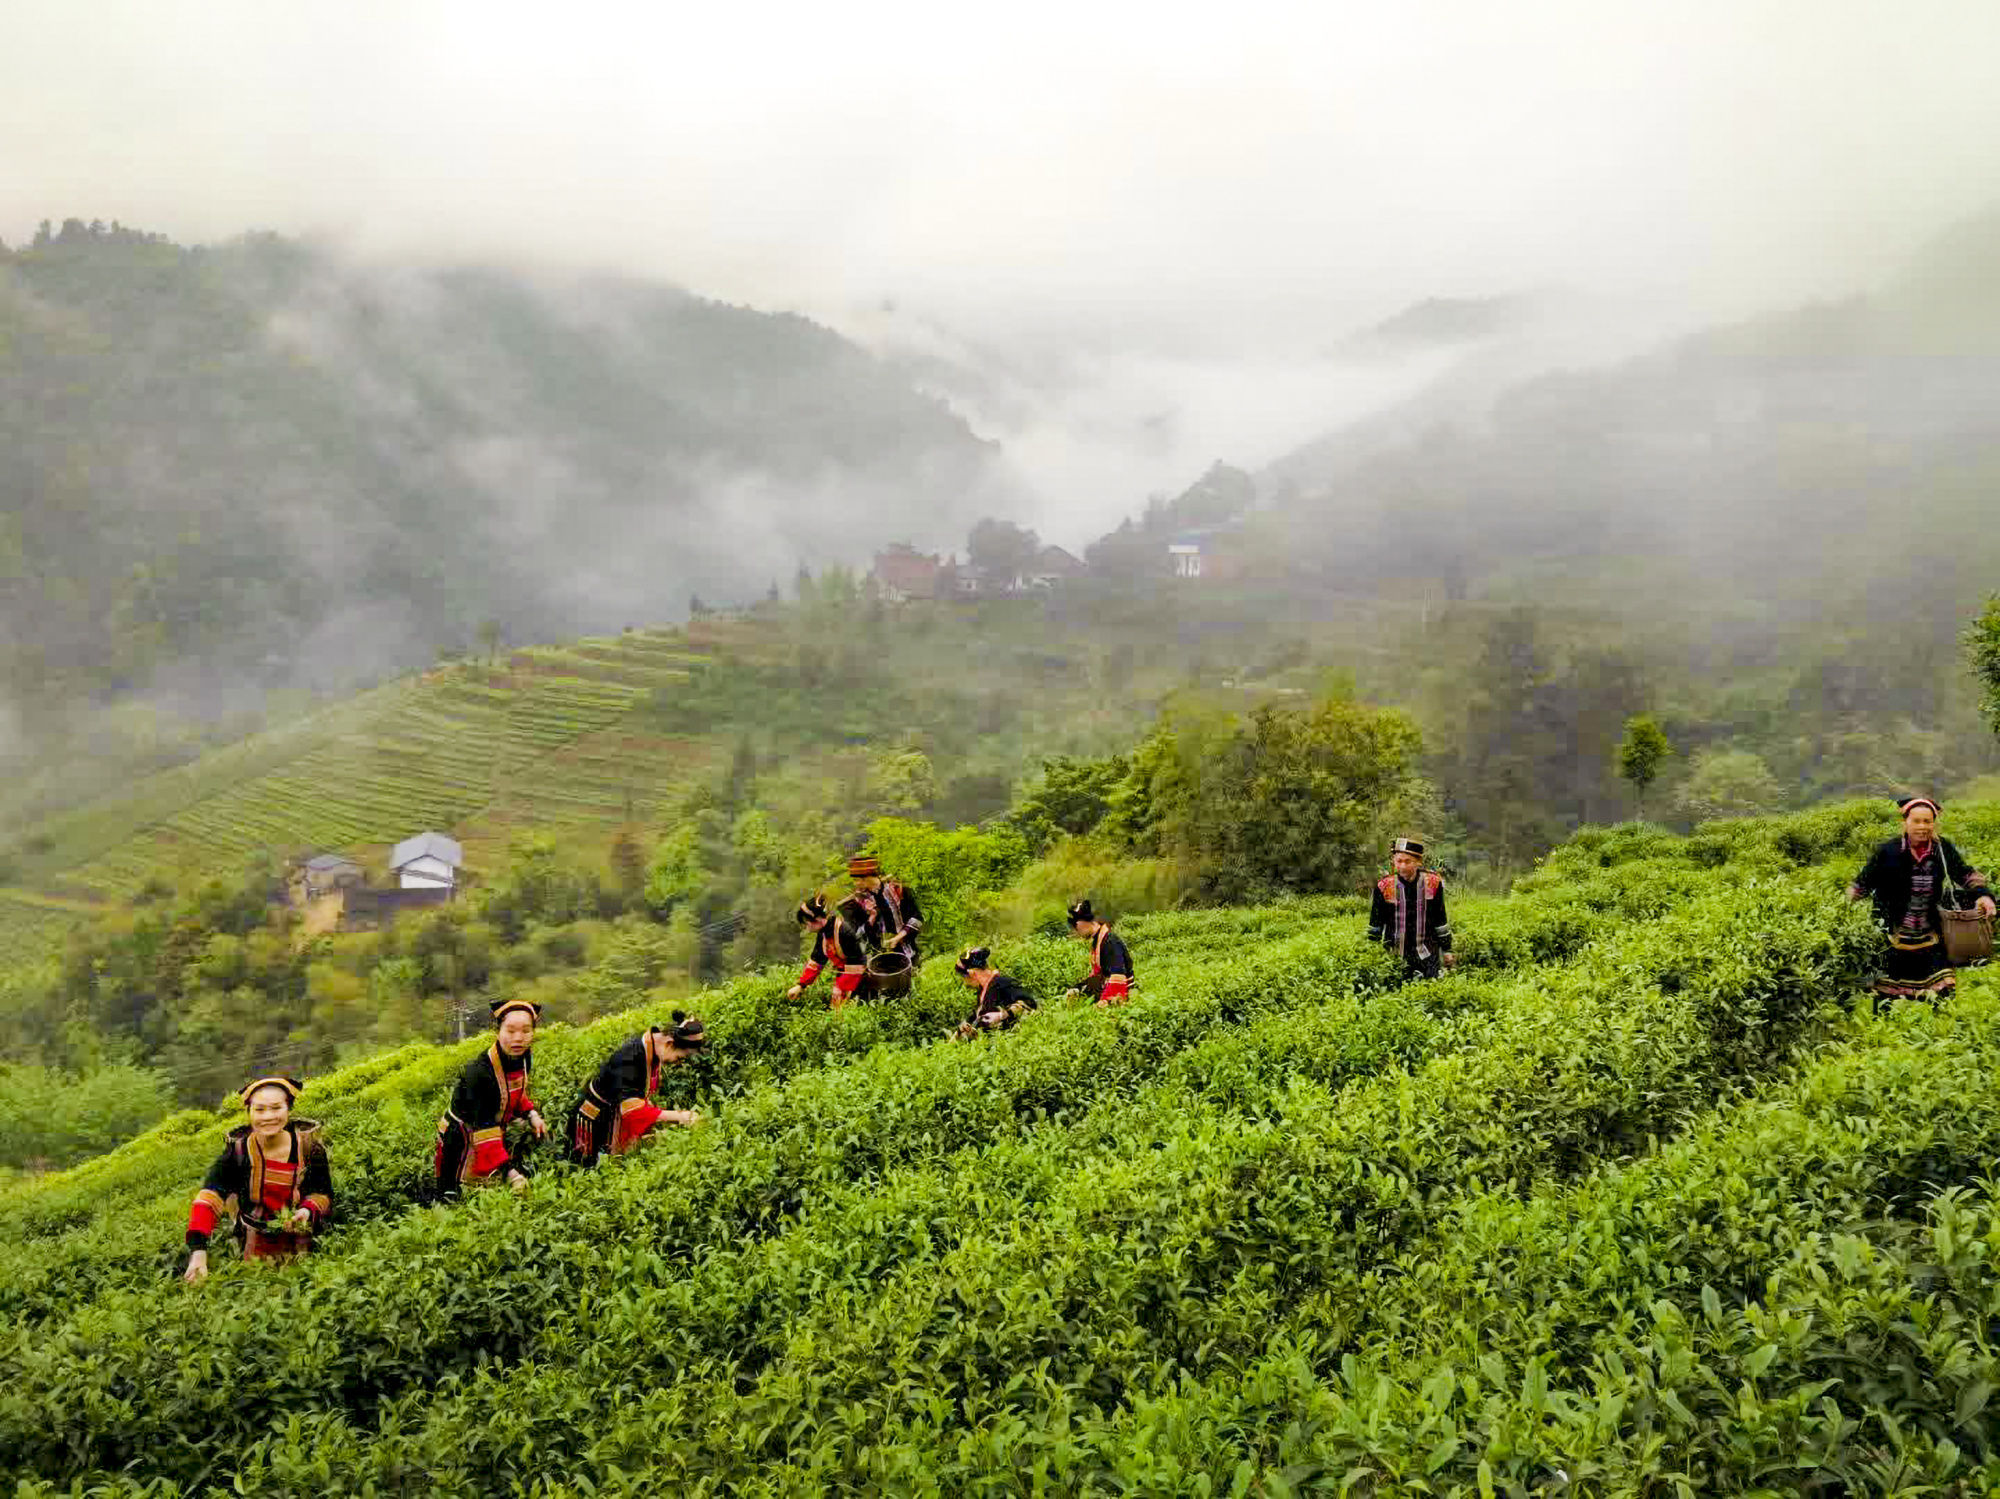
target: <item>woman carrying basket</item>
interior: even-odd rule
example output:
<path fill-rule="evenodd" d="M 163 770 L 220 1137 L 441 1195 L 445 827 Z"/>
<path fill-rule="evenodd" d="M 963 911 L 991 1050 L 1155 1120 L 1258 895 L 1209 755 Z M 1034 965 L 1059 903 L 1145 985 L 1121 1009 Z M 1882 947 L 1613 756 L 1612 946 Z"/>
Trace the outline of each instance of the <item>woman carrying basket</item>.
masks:
<path fill-rule="evenodd" d="M 1849 901 L 1872 898 L 1875 917 L 1888 931 L 1889 944 L 1882 970 L 1873 983 L 1879 1009 L 1898 999 L 1924 998 L 1934 1001 L 1955 992 L 1956 979 L 1943 937 L 1943 910 L 1963 904 L 1954 895 L 1972 898 L 1973 909 L 1991 919 L 1997 907 L 1986 876 L 1971 866 L 1957 847 L 1936 833 L 1940 804 L 1932 798 L 1911 796 L 1897 800 L 1903 819 L 1903 834 L 1879 845 L 1849 888 Z"/>

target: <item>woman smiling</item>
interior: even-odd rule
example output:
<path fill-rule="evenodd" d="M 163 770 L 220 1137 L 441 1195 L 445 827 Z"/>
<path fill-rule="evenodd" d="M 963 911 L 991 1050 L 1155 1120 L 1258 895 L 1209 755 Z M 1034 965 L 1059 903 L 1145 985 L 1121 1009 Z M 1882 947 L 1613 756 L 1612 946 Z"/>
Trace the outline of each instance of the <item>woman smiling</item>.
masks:
<path fill-rule="evenodd" d="M 231 1131 L 224 1150 L 210 1168 L 192 1206 L 186 1235 L 189 1257 L 184 1277 L 193 1283 L 207 1276 L 210 1238 L 221 1216 L 231 1214 L 245 1260 L 281 1260 L 309 1250 L 313 1233 L 323 1226 L 331 1210 L 331 1175 L 315 1123 L 293 1119 L 291 1109 L 302 1087 L 296 1079 L 276 1074 L 255 1080 L 241 1091 L 249 1121 Z"/>

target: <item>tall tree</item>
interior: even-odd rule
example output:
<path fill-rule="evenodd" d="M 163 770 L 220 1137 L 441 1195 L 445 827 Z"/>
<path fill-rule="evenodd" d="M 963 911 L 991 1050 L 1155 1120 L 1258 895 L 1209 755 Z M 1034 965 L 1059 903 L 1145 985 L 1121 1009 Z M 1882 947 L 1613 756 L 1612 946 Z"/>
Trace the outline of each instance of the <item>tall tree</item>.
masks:
<path fill-rule="evenodd" d="M 1985 608 L 1968 629 L 1965 640 L 1968 657 L 1975 676 L 1982 688 L 1981 711 L 1996 735 L 2000 735 L 2000 593 L 1989 597 Z"/>
<path fill-rule="evenodd" d="M 1638 805 L 1638 816 L 1643 819 L 1645 793 L 1656 778 L 1663 762 L 1672 752 L 1672 747 L 1656 719 L 1651 714 L 1640 714 L 1627 720 L 1623 739 L 1618 749 L 1617 764 L 1619 776 L 1633 787 Z"/>
<path fill-rule="evenodd" d="M 992 518 L 984 518 L 975 524 L 968 538 L 968 554 L 972 564 L 984 574 L 989 585 L 998 590 L 1011 589 L 1017 580 L 1030 574 L 1040 551 L 1039 538 L 1033 530 Z"/>

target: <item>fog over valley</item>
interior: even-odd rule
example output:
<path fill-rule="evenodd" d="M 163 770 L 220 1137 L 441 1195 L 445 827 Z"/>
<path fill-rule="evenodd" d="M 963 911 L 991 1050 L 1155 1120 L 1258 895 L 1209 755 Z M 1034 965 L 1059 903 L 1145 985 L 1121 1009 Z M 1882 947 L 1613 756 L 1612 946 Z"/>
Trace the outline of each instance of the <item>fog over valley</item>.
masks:
<path fill-rule="evenodd" d="M 1329 626 L 1396 594 L 1468 607 L 1588 606 L 1691 662 L 1782 660 L 1788 633 L 1827 608 L 1857 624 L 1916 607 L 1933 642 L 1979 597 L 1996 555 L 1981 516 L 1995 471 L 2000 97 L 2000 13 L 1988 5 L 1754 2 L 1667 14 L 1559 0 L 1517 6 L 1239 7 L 1224 20 L 1120 6 L 1023 5 L 980 25 L 914 5 L 752 6 L 693 16 L 615 5 L 569 21 L 523 5 L 89 7 L 29 0 L 0 19 L 0 138 L 23 144 L 0 176 L 0 752 L 59 778 L 48 751 L 92 722 L 163 763 L 307 701 L 462 654 L 748 606 L 899 542 L 961 560 L 980 521 L 1027 528 L 1108 579 L 1157 572 L 1178 532 L 1227 530 L 1226 561 L 1299 625 Z"/>

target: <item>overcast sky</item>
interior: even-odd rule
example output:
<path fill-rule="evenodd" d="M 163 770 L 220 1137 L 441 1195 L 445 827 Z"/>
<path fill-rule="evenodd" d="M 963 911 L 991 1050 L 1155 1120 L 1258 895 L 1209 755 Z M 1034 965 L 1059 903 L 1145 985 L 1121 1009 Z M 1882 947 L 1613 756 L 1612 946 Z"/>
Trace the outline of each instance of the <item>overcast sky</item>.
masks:
<path fill-rule="evenodd" d="M 991 7 L 922 3 L 664 5 L 342 0 L 4 0 L 0 34 L 0 237 L 18 242 L 41 217 L 114 217 L 192 242 L 258 227 L 337 234 L 376 254 L 607 266 L 667 277 L 711 296 L 805 311 L 850 327 L 887 297 L 981 339 L 1071 346 L 1108 359 L 1281 361 L 1425 295 L 1476 295 L 1548 284 L 1732 311 L 1865 285 L 1941 226 L 2000 197 L 2000 0 L 1417 0 L 1185 6 L 1022 0 Z"/>

